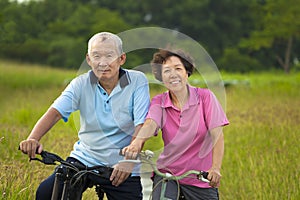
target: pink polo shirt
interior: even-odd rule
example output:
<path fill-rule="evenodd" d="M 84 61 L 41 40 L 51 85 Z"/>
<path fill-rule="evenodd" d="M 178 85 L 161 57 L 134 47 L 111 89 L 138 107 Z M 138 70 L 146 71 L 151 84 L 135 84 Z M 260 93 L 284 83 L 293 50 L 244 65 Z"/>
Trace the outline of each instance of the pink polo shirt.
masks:
<path fill-rule="evenodd" d="M 210 169 L 212 165 L 212 150 L 213 146 L 208 130 L 216 127 L 228 125 L 229 123 L 221 106 L 214 94 L 209 90 L 188 86 L 190 94 L 189 100 L 184 106 L 181 111 L 173 105 L 168 92 L 156 96 L 152 99 L 149 111 L 147 117 L 154 120 L 162 131 L 162 135 L 164 143 L 164 149 L 157 161 L 158 168 L 163 172 L 169 172 L 176 175 L 180 175 L 189 170 L 202 170 L 206 171 Z M 179 181 L 182 184 L 192 185 L 204 188 L 209 188 L 208 183 L 202 182 L 196 179 L 190 178 L 186 178 Z"/>

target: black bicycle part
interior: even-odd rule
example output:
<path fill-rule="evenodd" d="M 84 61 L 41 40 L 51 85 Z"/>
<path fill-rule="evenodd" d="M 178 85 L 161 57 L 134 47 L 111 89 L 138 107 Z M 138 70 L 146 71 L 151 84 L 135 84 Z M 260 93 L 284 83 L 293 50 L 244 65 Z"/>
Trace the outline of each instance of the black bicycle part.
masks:
<path fill-rule="evenodd" d="M 104 198 L 105 191 L 103 189 L 100 185 L 96 185 L 96 186 L 95 190 L 99 199 L 99 200 L 103 200 Z"/>
<path fill-rule="evenodd" d="M 34 160 L 44 163 L 42 164 L 51 165 L 56 165 L 56 162 L 62 163 L 65 161 L 62 158 L 55 154 L 47 152 L 48 151 L 42 151 L 40 154 L 40 155 L 42 158 L 43 159 L 35 158 L 30 158 L 30 161 Z"/>
<path fill-rule="evenodd" d="M 209 173 L 205 171 L 202 171 L 201 174 L 203 178 L 208 179 L 208 175 Z"/>
<path fill-rule="evenodd" d="M 75 183 L 72 183 L 72 179 L 78 172 L 83 171 L 83 173 L 89 173 L 89 171 L 93 171 L 103 178 L 109 178 L 113 170 L 113 168 L 102 166 L 98 166 L 88 167 L 79 162 L 68 162 L 63 159 L 59 156 L 53 153 L 48 152 L 43 150 L 41 153 L 35 152 L 42 158 L 30 158 L 29 162 L 30 161 L 38 161 L 44 164 L 49 165 L 56 165 L 59 163 L 61 164 L 56 168 L 55 173 L 55 178 L 54 187 L 53 187 L 51 200 L 59 200 L 59 181 L 63 181 L 63 187 L 62 194 L 60 200 L 77 200 L 81 199 L 82 195 L 83 194 L 79 195 L 80 191 L 84 189 L 81 186 L 85 180 L 87 176 L 80 176 L 81 181 L 76 180 Z M 95 185 L 96 186 L 95 190 L 99 199 L 100 200 L 104 198 L 104 191 L 100 185 Z M 89 185 L 86 187 L 93 187 L 94 185 Z M 20 150 L 20 146 L 18 149 Z M 78 195 L 75 194 L 78 193 Z"/>

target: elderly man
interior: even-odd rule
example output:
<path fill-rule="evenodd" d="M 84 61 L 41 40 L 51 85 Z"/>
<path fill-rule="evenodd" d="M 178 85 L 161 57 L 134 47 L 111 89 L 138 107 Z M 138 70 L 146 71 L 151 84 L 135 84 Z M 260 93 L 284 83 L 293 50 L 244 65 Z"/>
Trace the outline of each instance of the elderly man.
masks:
<path fill-rule="evenodd" d="M 74 144 L 74 148 L 67 160 L 69 162 L 76 162 L 86 166 L 102 165 L 107 170 L 109 175 L 107 179 L 94 175 L 86 175 L 84 184 L 80 188 L 76 190 L 74 198 L 81 198 L 82 193 L 91 185 L 98 185 L 105 192 L 108 199 L 142 199 L 142 188 L 138 169 L 134 169 L 133 165 L 129 171 L 125 163 L 117 163 L 124 158 L 119 155 L 119 150 L 130 144 L 133 138 L 143 123 L 148 110 L 150 99 L 148 82 L 144 74 L 138 71 L 121 69 L 126 60 L 126 55 L 122 49 L 122 41 L 117 35 L 106 32 L 102 32 L 94 35 L 88 42 L 88 51 L 85 59 L 91 68 L 88 72 L 77 77 L 71 82 L 36 124 L 27 139 L 20 143 L 20 149 L 31 158 L 35 157 L 36 151 L 41 152 L 43 148 L 39 141 L 60 119 L 67 121 L 71 113 L 78 110 L 80 111 L 80 129 L 78 133 L 79 140 Z M 52 190 L 54 182 L 55 173 L 40 184 L 35 198 L 44 200 L 51 199 Z M 71 195 L 70 199 L 74 199 Z"/>

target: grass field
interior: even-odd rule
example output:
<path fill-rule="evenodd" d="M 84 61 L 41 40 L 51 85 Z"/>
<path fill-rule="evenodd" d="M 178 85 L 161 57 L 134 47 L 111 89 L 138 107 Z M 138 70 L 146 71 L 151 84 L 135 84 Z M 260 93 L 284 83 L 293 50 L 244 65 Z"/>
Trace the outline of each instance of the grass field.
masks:
<path fill-rule="evenodd" d="M 300 199 L 300 147 L 299 143 L 300 127 L 300 73 L 286 75 L 280 72 L 236 74 L 221 73 L 224 80 L 236 80 L 248 83 L 232 85 L 226 88 L 227 103 L 226 111 L 231 124 L 224 129 L 225 137 L 225 152 L 222 169 L 222 182 L 219 190 L 221 199 L 225 200 L 242 199 L 280 200 L 284 199 L 295 200 Z M 53 166 L 47 166 L 34 162 L 29 163 L 27 157 L 17 150 L 19 142 L 26 138 L 36 121 L 47 109 L 64 88 L 70 79 L 76 76 L 76 71 L 68 71 L 4 61 L 0 61 L 0 144 L 0 199 L 16 200 L 25 199 L 34 199 L 34 193 L 39 183 L 53 171 Z M 63 157 L 67 156 L 77 138 L 76 121 L 71 119 L 68 123 L 59 122 L 42 140 L 44 149 L 58 153 Z M 95 199 L 94 191 L 88 190 L 84 195 L 84 199 Z M 156 148 L 159 138 L 148 142 L 146 148 Z M 151 94 L 154 95 L 158 92 L 151 88 Z M 193 76 L 190 78 L 195 80 L 200 77 Z"/>

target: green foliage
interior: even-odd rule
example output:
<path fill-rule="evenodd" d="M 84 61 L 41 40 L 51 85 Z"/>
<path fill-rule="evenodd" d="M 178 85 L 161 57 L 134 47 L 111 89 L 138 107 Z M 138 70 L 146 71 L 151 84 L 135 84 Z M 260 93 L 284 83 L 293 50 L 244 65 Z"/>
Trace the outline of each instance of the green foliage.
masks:
<path fill-rule="evenodd" d="M 235 48 L 227 48 L 229 49 L 225 49 L 223 56 L 219 61 L 218 64 L 218 68 L 221 70 L 229 71 L 234 72 L 241 72 L 243 73 L 253 71 L 262 71 L 266 70 L 258 60 L 247 55 L 243 54 L 242 54 Z"/>
<path fill-rule="evenodd" d="M 252 31 L 250 39 L 246 39 L 241 41 L 241 46 L 248 47 L 255 50 L 259 50 L 261 48 L 266 47 L 268 48 L 272 46 L 276 40 L 283 39 L 287 40 L 291 36 L 299 38 L 300 34 L 299 30 L 300 26 L 299 20 L 294 20 L 300 17 L 299 14 L 299 8 L 296 6 L 290 6 L 292 5 L 296 5 L 300 3 L 300 0 L 288 0 L 290 1 L 282 0 L 277 0 L 275 1 L 267 1 L 265 5 L 261 6 L 257 6 L 253 7 L 253 11 L 258 15 L 260 20 L 257 24 L 257 30 Z"/>
<path fill-rule="evenodd" d="M 0 57 L 22 60 L 67 68 L 78 68 L 84 59 L 87 47 L 87 42 L 88 38 L 95 33 L 101 31 L 110 31 L 118 33 L 129 28 L 125 21 L 119 16 L 117 12 L 113 12 L 104 8 L 95 7 L 91 4 L 75 4 L 70 1 L 47 0 L 43 1 L 31 1 L 25 4 L 12 3 L 0 8 L 2 22 L 0 28 L 0 43 L 1 47 L 0 52 Z"/>
<path fill-rule="evenodd" d="M 299 6 L 290 6 L 293 5 L 298 5 L 300 2 L 300 0 L 277 0 L 275 1 L 268 1 L 263 5 L 258 5 L 253 7 L 253 12 L 256 13 L 258 19 L 260 19 L 256 24 L 256 28 L 252 30 L 249 38 L 242 38 L 239 46 L 245 48 L 249 49 L 251 51 L 258 51 L 262 49 L 266 48 L 271 51 L 274 56 L 274 65 L 276 62 L 288 73 L 290 69 L 290 65 L 297 49 L 293 47 L 299 38 L 300 34 L 300 24 L 299 20 L 294 20 L 299 18 L 300 12 Z"/>
<path fill-rule="evenodd" d="M 37 63 L 67 68 L 78 68 L 84 59 L 86 51 L 87 41 L 90 36 L 99 31 L 109 31 L 117 33 L 133 28 L 144 26 L 156 26 L 176 30 L 189 36 L 201 44 L 216 62 L 218 66 L 226 64 L 224 69 L 232 71 L 246 70 L 259 67 L 252 64 L 265 66 L 264 69 L 282 66 L 288 71 L 293 59 L 299 57 L 299 24 L 299 6 L 290 6 L 300 4 L 299 0 L 266 0 L 262 1 L 252 0 L 243 0 L 237 1 L 227 0 L 217 1 L 179 0 L 175 3 L 170 0 L 159 0 L 147 1 L 125 0 L 110 1 L 106 0 L 76 0 L 72 1 L 68 0 L 63 1 L 57 0 L 29 1 L 25 3 L 17 3 L 17 1 L 0 0 L 0 57 L 10 59 Z M 143 63 L 149 62 L 148 55 L 144 53 L 137 53 L 132 61 L 131 66 L 137 66 Z M 228 49 L 236 49 L 239 54 L 238 58 L 243 66 L 235 66 L 238 64 L 230 64 Z M 248 60 L 249 56 L 254 59 L 252 63 Z"/>

